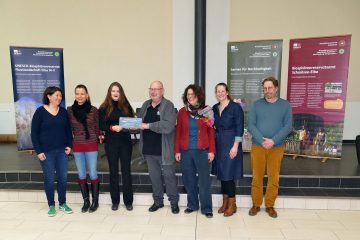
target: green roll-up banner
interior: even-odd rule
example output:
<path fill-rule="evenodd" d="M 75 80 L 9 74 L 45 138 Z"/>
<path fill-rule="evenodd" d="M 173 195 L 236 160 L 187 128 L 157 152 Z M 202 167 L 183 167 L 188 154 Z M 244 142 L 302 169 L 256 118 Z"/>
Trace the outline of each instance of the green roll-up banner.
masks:
<path fill-rule="evenodd" d="M 262 86 L 261 83 L 264 78 L 272 76 L 281 81 L 281 75 L 282 44 L 282 40 L 260 40 L 256 41 L 232 42 L 228 42 L 228 49 L 227 80 L 231 95 L 243 108 L 245 115 L 245 128 L 243 144 L 243 148 L 246 152 L 250 150 L 251 142 L 251 138 L 247 131 L 247 126 L 248 112 L 252 103 L 263 96 Z"/>

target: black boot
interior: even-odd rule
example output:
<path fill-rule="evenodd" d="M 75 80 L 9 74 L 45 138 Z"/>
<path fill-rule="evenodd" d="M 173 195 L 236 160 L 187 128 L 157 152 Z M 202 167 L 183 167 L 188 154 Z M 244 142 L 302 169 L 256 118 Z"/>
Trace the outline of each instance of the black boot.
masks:
<path fill-rule="evenodd" d="M 89 194 L 89 190 L 88 185 L 85 181 L 85 183 L 79 183 L 80 188 L 84 202 L 83 206 L 81 210 L 84 213 L 88 211 L 90 206 Z"/>
<path fill-rule="evenodd" d="M 99 205 L 98 201 L 99 197 L 99 187 L 100 183 L 98 182 L 96 183 L 91 183 L 92 199 L 92 203 L 90 207 L 89 212 L 91 213 L 96 211 Z"/>

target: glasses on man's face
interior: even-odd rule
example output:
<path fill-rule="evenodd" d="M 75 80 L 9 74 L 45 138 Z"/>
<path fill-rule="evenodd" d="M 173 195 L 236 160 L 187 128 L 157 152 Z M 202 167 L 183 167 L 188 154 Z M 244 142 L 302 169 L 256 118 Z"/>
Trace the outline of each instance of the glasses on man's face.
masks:
<path fill-rule="evenodd" d="M 272 87 L 263 87 L 264 92 L 265 91 L 269 91 L 275 88 L 271 86 Z"/>
<path fill-rule="evenodd" d="M 149 88 L 150 93 L 152 91 L 159 91 L 163 89 L 164 88 Z"/>

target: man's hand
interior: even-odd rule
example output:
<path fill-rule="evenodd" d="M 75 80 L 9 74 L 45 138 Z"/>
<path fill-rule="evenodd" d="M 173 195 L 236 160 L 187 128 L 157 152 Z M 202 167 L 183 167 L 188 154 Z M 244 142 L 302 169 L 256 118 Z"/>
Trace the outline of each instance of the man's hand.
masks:
<path fill-rule="evenodd" d="M 264 142 L 263 140 L 262 146 L 266 149 L 271 149 L 274 145 L 274 141 L 271 139 L 267 138 L 263 138 Z"/>
<path fill-rule="evenodd" d="M 149 124 L 147 123 L 141 123 L 140 128 L 142 130 L 149 129 Z"/>

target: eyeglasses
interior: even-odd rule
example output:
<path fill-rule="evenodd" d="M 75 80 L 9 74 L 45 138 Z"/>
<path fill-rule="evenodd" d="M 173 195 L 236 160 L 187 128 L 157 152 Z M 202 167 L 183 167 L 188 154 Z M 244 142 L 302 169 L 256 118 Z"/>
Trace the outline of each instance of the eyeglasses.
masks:
<path fill-rule="evenodd" d="M 159 91 L 163 89 L 164 88 L 149 88 L 149 91 Z"/>
<path fill-rule="evenodd" d="M 263 87 L 263 90 L 266 91 L 274 89 L 274 87 L 270 86 L 272 87 Z"/>

